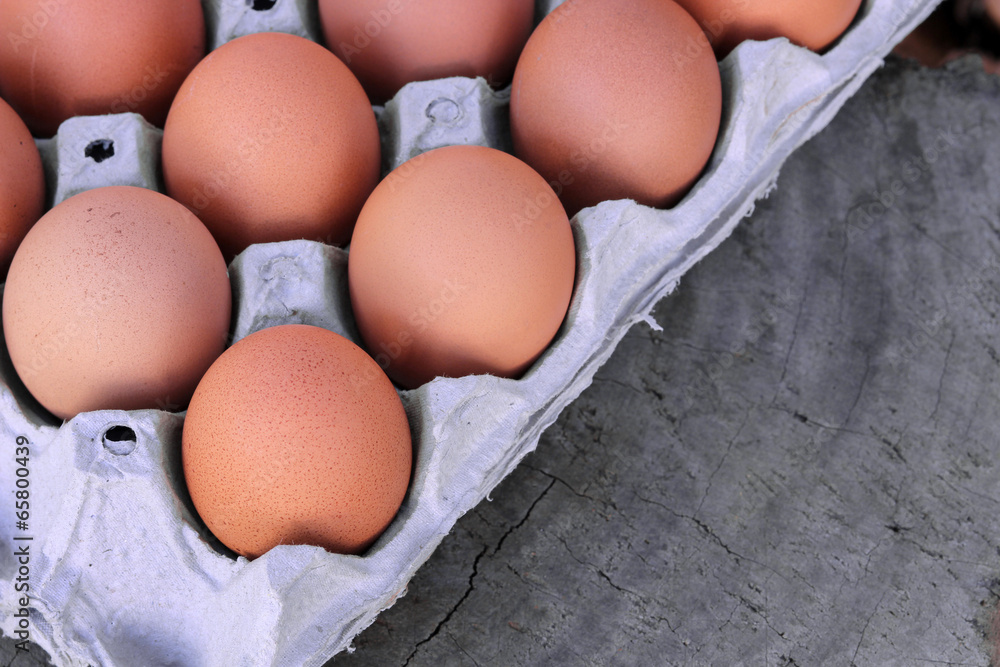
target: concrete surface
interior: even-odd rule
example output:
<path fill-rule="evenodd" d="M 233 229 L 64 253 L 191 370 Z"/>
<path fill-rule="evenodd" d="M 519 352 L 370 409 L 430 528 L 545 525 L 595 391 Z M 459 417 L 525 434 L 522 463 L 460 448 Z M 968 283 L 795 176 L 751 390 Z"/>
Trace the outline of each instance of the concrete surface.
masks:
<path fill-rule="evenodd" d="M 937 72 L 890 60 L 825 130 L 786 163 L 777 191 L 722 246 L 696 267 L 655 311 L 662 333 L 640 324 L 628 335 L 592 385 L 545 434 L 537 450 L 482 504 L 465 517 L 411 582 L 408 594 L 355 640 L 356 652 L 335 657 L 327 667 L 382 665 L 799 665 L 988 665 L 1000 583 L 1000 409 L 1000 362 L 997 319 L 1000 305 L 1000 79 L 983 74 L 973 58 Z M 19 667 L 48 664 L 14 652 L 7 639 L 0 642 L 0 665 Z"/>
<path fill-rule="evenodd" d="M 383 665 L 859 665 L 988 665 L 991 648 L 987 636 L 1000 592 L 1000 466 L 998 460 L 1000 365 L 997 319 L 1000 304 L 1000 79 L 982 74 L 975 59 L 941 72 L 893 61 L 876 75 L 828 128 L 786 163 L 777 191 L 654 312 L 663 332 L 640 325 L 628 335 L 590 389 L 547 432 L 536 451 L 483 503 L 463 519 L 409 585 L 409 593 L 355 641 L 356 652 L 335 657 L 327 667 Z"/>

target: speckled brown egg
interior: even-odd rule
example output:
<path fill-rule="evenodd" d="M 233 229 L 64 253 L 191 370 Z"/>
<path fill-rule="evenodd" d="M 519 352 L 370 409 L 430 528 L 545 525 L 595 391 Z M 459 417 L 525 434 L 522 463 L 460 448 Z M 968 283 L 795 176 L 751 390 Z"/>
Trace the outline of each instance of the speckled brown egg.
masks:
<path fill-rule="evenodd" d="M 28 128 L 9 105 L 0 99 L 0 283 L 4 280 L 11 261 L 18 246 L 31 227 L 43 213 L 45 201 L 45 182 L 41 158 Z"/>
<path fill-rule="evenodd" d="M 358 213 L 380 177 L 381 145 L 374 113 L 359 82 L 339 59 L 318 44 L 297 36 L 279 33 L 258 33 L 238 38 L 215 50 L 200 63 L 182 85 L 171 109 L 164 129 L 162 163 L 167 192 L 196 213 L 215 236 L 228 259 L 252 244 L 305 238 L 340 245 L 347 244 Z"/>
<path fill-rule="evenodd" d="M 389 379 L 366 353 L 350 341 L 330 331 L 307 325 L 282 325 L 258 331 L 237 342 L 212 365 L 195 392 L 183 427 L 182 456 L 184 475 L 194 505 L 210 531 L 231 550 L 252 559 L 280 544 L 317 545 L 335 553 L 361 554 L 384 531 L 398 511 L 409 484 L 413 456 L 409 426 L 403 406 Z"/>
<path fill-rule="evenodd" d="M 555 193 L 544 179 L 521 161 L 498 150 L 475 146 L 453 146 L 432 150 L 399 166 L 377 187 L 361 212 L 349 256 L 349 291 L 356 321 L 369 351 L 394 381 L 407 388 L 416 387 L 438 376 L 459 377 L 475 373 L 517 378 L 547 349 L 563 322 L 573 292 L 576 264 L 575 245 L 568 218 Z"/>
<path fill-rule="evenodd" d="M 519 59 L 512 87 L 511 125 L 515 154 L 537 170 L 559 193 L 570 215 L 605 200 L 632 199 L 649 206 L 666 207 L 676 204 L 696 182 L 714 149 L 721 120 L 722 90 L 718 66 L 710 47 L 688 49 L 691 40 L 705 39 L 700 28 L 687 12 L 671 0 L 568 0 L 547 16 L 532 35 Z"/>
<path fill-rule="evenodd" d="M 2 0 L 0 8 L 0 93 L 22 116 L 35 135 L 46 137 L 53 135 L 61 122 L 73 116 L 136 112 L 161 128 L 174 95 L 184 78 L 205 54 L 205 22 L 200 0 Z"/>
<path fill-rule="evenodd" d="M 436 0 L 432 3 L 410 0 L 319 0 L 319 10 L 327 46 L 347 64 L 359 79 L 373 101 L 380 104 L 391 98 L 406 83 L 454 76 L 483 77 L 496 88 L 509 83 L 519 55 L 532 29 L 535 4 L 533 0 Z"/>
<path fill-rule="evenodd" d="M 810 0 L 806 2 L 799 0 L 676 0 L 679 4 L 689 11 L 702 27 L 720 59 L 745 40 L 766 40 L 778 37 L 786 37 L 793 43 L 818 52 L 825 50 L 847 29 L 858 13 L 862 0 Z"/>
<path fill-rule="evenodd" d="M 48 212 L 32 227 L 14 255 L 3 296 L 3 330 L 14 369 L 34 397 L 56 416 L 67 420 L 82 411 L 105 409 L 182 409 L 203 374 L 225 347 L 230 323 L 231 293 L 225 261 L 207 229 L 184 207 L 164 195 L 143 188 L 118 186 L 91 190 L 69 198 Z"/>

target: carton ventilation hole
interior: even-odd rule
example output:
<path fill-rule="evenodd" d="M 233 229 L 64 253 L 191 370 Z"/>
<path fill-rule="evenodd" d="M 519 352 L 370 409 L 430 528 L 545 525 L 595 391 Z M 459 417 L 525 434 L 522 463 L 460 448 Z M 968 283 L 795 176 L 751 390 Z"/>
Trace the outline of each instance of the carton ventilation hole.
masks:
<path fill-rule="evenodd" d="M 266 11 L 272 9 L 278 0 L 246 0 L 246 4 L 251 7 L 254 11 Z"/>
<path fill-rule="evenodd" d="M 90 158 L 99 163 L 115 155 L 113 140 L 107 139 L 101 139 L 91 142 L 85 149 L 85 157 Z"/>
<path fill-rule="evenodd" d="M 104 447 L 109 450 L 112 454 L 122 456 L 130 454 L 135 449 L 137 442 L 137 436 L 132 428 L 122 425 L 116 425 L 107 429 L 104 434 L 102 439 Z"/>

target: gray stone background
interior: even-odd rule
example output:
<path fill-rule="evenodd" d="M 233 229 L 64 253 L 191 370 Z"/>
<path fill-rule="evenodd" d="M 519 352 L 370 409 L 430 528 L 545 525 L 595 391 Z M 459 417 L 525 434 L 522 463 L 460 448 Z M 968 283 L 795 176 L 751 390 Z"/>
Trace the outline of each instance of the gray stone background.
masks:
<path fill-rule="evenodd" d="M 974 56 L 937 71 L 891 58 L 825 130 L 787 161 L 775 192 L 654 311 L 662 333 L 640 324 L 627 335 L 593 384 L 543 436 L 537 449 L 477 508 L 464 517 L 410 583 L 408 593 L 355 640 L 355 652 L 336 656 L 326 667 L 385 665 L 801 665 L 990 665 L 1000 592 L 1000 414 L 1000 78 L 984 74 Z M 41 653 L 15 655 L 10 640 L 0 641 L 0 666 L 48 665 Z"/>

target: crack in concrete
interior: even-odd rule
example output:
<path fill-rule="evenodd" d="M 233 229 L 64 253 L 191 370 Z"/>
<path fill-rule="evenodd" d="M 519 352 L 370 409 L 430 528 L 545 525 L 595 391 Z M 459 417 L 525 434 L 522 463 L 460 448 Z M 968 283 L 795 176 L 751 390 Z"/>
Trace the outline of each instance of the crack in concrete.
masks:
<path fill-rule="evenodd" d="M 727 619 L 717 628 L 720 632 L 727 626 L 731 624 L 732 619 L 736 612 L 741 607 L 745 607 L 753 614 L 761 619 L 768 630 L 776 635 L 780 639 L 793 645 L 793 648 L 801 648 L 799 644 L 788 637 L 785 631 L 781 631 L 771 624 L 767 616 L 767 597 L 765 592 L 765 597 L 764 606 L 760 606 L 741 593 L 729 591 L 722 585 L 722 592 L 735 600 L 735 603 Z M 769 645 L 769 641 L 765 632 L 764 638 L 765 640 L 765 645 Z M 766 648 L 766 653 L 770 650 Z"/>
<path fill-rule="evenodd" d="M 857 667 L 856 659 L 863 643 L 864 637 L 870 624 L 872 619 L 873 619 L 887 594 L 887 592 L 883 592 L 883 593 L 862 629 L 860 638 L 851 660 L 850 667 Z"/>
<path fill-rule="evenodd" d="M 766 406 L 758 405 L 757 407 L 784 412 L 792 416 L 804 424 L 837 432 L 842 432 L 856 435 L 864 437 L 872 437 L 872 434 L 847 428 L 842 426 L 836 426 L 815 420 L 792 409 L 791 409 L 772 403 Z"/>
<path fill-rule="evenodd" d="M 929 419 L 936 424 L 936 417 L 940 404 L 943 392 L 942 390 L 948 368 L 948 363 L 951 356 L 952 349 L 955 341 L 956 335 L 953 331 L 949 342 L 938 383 L 936 402 Z"/>
<path fill-rule="evenodd" d="M 592 384 L 597 384 L 606 383 L 615 385 L 631 391 L 641 395 L 648 393 L 636 387 L 614 379 L 595 376 L 593 379 Z"/>
<path fill-rule="evenodd" d="M 731 623 L 732 619 L 736 612 L 740 608 L 742 601 L 738 599 L 734 605 L 732 609 L 728 618 L 717 628 L 720 632 Z"/>
<path fill-rule="evenodd" d="M 801 318 L 808 295 L 808 281 L 804 286 L 802 299 L 799 302 L 795 321 L 793 327 L 791 339 L 788 345 L 788 350 L 783 361 L 782 368 L 782 372 L 779 380 L 776 384 L 775 394 L 772 399 L 772 403 L 777 398 L 778 392 L 780 392 L 786 376 L 789 361 L 794 348 L 798 333 L 798 330 Z"/>
<path fill-rule="evenodd" d="M 420 647 L 434 639 L 440 632 L 474 590 L 475 586 L 474 580 L 478 573 L 479 562 L 488 550 L 488 546 L 484 546 L 474 560 L 472 572 L 469 577 L 467 587 L 463 595 L 438 623 L 429 635 L 425 638 L 417 643 L 403 664 L 406 667 L 420 649 Z"/>
<path fill-rule="evenodd" d="M 749 420 L 749 410 L 746 410 L 743 421 L 731 439 L 717 466 L 710 475 L 706 485 L 705 491 L 694 514 L 696 518 L 710 492 L 715 476 L 723 466 L 730 453 Z"/>
<path fill-rule="evenodd" d="M 634 597 L 644 603 L 648 603 L 650 601 L 639 593 L 630 589 L 621 586 L 615 583 L 605 571 L 591 564 L 587 564 L 613 588 L 617 591 Z"/>
<path fill-rule="evenodd" d="M 452 641 L 455 645 L 463 654 L 469 658 L 476 667 L 480 667 L 479 663 L 454 637 L 450 637 Z"/>
<path fill-rule="evenodd" d="M 644 502 L 658 506 L 662 508 L 676 517 L 693 522 L 700 530 L 726 551 L 726 553 L 738 561 L 745 561 L 763 568 L 790 584 L 790 579 L 772 567 L 766 564 L 744 555 L 730 548 L 712 529 L 708 524 L 694 516 L 690 516 L 676 511 L 661 503 L 644 497 L 640 494 L 636 494 L 637 498 Z M 816 590 L 814 585 L 796 572 L 796 577 L 812 590 Z"/>
<path fill-rule="evenodd" d="M 953 483 L 944 477 L 941 473 L 937 473 L 935 476 L 955 492 L 967 494 L 981 500 L 988 501 L 994 504 L 1000 504 L 1000 500 L 989 495 L 977 492 L 958 484 Z"/>
<path fill-rule="evenodd" d="M 435 638 L 475 589 L 475 580 L 479 572 L 479 563 L 487 553 L 491 556 L 499 552 L 507 537 L 524 525 L 537 505 L 548 493 L 554 485 L 556 480 L 552 480 L 532 503 L 520 521 L 505 532 L 499 540 L 495 548 L 491 552 L 488 545 L 484 545 L 473 561 L 472 571 L 469 577 L 466 589 L 461 597 L 438 623 L 428 636 L 417 643 L 403 664 L 406 667 L 422 646 Z"/>
<path fill-rule="evenodd" d="M 0 638 L 10 641 L 9 647 L 12 652 L 8 658 L 2 658 L 8 661 L 1 667 L 13 667 L 21 655 L 22 651 L 17 648 L 18 640 L 13 638 L 9 638 L 0 631 Z M 26 658 L 32 665 L 50 664 L 48 660 L 36 656 L 37 654 L 30 650 L 24 654 Z M 30 649 L 37 648 L 40 652 L 40 648 L 33 644 L 29 644 Z"/>
<path fill-rule="evenodd" d="M 865 353 L 865 371 L 859 384 L 857 393 L 855 397 L 844 421 L 845 425 L 850 423 L 855 410 L 862 396 L 871 371 L 871 354 L 866 350 Z"/>
<path fill-rule="evenodd" d="M 531 589 L 547 596 L 561 603 L 565 603 L 565 600 L 556 594 L 539 586 L 538 583 L 533 581 L 525 576 L 508 563 L 506 567 L 510 572 L 514 574 L 517 578 Z"/>
<path fill-rule="evenodd" d="M 498 542 L 496 547 L 492 550 L 491 555 L 494 555 L 499 552 L 507 538 L 513 533 L 523 526 L 529 518 L 537 505 L 550 491 L 556 482 L 556 478 L 552 478 L 550 482 L 536 499 L 532 503 L 520 521 L 515 525 L 510 528 L 503 534 Z"/>
<path fill-rule="evenodd" d="M 639 592 L 625 587 L 618 584 L 601 568 L 577 556 L 570 547 L 567 541 L 559 535 L 556 539 L 561 543 L 566 551 L 573 560 L 587 569 L 596 574 L 603 579 L 614 589 L 619 592 L 636 599 L 639 605 L 645 610 L 651 603 L 655 602 L 655 598 L 648 597 Z M 677 630 L 673 625 L 668 618 L 657 615 L 651 615 L 650 617 L 664 622 L 672 633 L 676 634 Z"/>
<path fill-rule="evenodd" d="M 613 501 L 605 500 L 591 496 L 583 492 L 578 491 L 570 484 L 560 477 L 543 469 L 532 466 L 529 464 L 521 464 L 525 467 L 551 479 L 554 482 L 558 482 L 564 486 L 572 493 L 577 496 L 598 504 L 605 508 L 610 509 L 620 516 L 627 526 L 634 529 L 634 527 L 626 514 L 621 511 Z M 605 515 L 603 518 L 608 519 Z"/>

